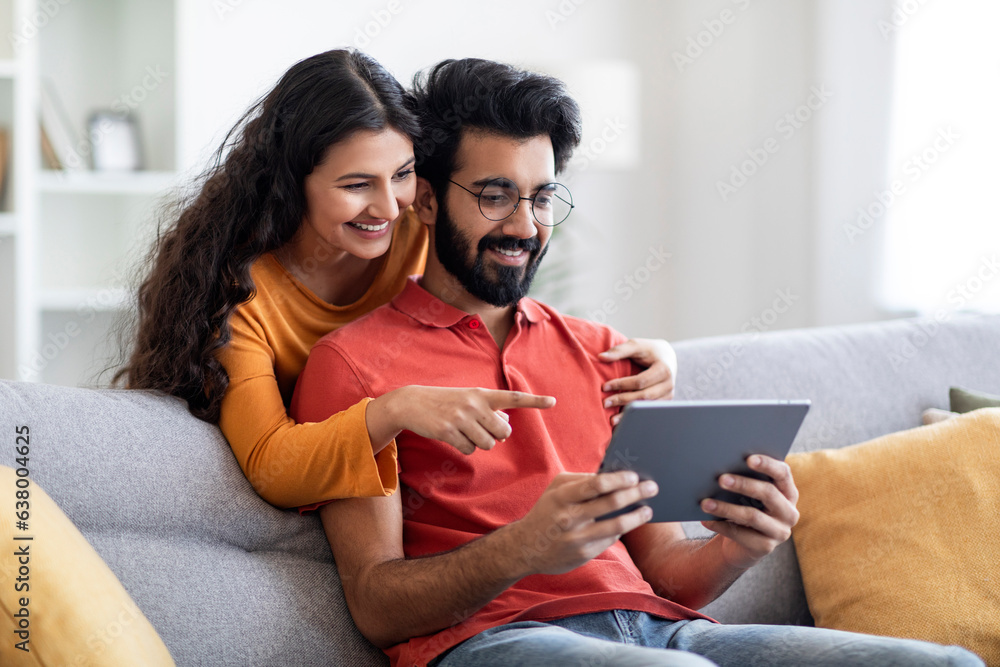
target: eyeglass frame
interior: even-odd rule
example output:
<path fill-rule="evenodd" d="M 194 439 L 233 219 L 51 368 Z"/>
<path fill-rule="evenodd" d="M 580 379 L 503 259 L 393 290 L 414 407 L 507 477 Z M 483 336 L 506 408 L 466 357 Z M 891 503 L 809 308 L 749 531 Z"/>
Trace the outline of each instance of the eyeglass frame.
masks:
<path fill-rule="evenodd" d="M 522 200 L 527 200 L 532 202 L 531 207 L 532 218 L 541 225 L 546 227 L 553 228 L 566 220 L 572 212 L 576 205 L 571 202 L 568 202 L 570 209 L 566 216 L 558 222 L 551 224 L 547 224 L 540 221 L 534 210 L 534 205 L 537 194 L 533 197 L 524 197 L 520 196 L 520 191 L 517 185 L 511 179 L 504 177 L 497 177 L 488 181 L 483 185 L 478 194 L 455 181 L 449 178 L 449 182 L 461 188 L 470 194 L 477 198 L 477 204 L 480 211 L 484 218 L 495 222 L 505 220 L 515 214 Z M 491 183 L 498 180 L 504 180 L 509 182 L 514 186 L 517 191 L 518 197 L 511 212 L 502 218 L 495 220 L 486 215 L 482 208 L 482 194 Z M 547 185 L 558 185 L 566 189 L 572 200 L 572 194 L 568 187 L 561 183 L 555 182 L 548 182 L 539 187 L 539 191 Z"/>

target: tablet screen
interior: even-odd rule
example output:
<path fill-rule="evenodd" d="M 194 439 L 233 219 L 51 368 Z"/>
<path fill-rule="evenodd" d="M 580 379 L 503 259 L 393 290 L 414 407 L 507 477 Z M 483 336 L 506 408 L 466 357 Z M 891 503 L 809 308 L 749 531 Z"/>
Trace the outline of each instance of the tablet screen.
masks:
<path fill-rule="evenodd" d="M 621 420 L 614 432 L 599 471 L 634 470 L 644 479 L 654 479 L 659 485 L 658 495 L 643 502 L 653 507 L 653 522 L 719 520 L 716 516 L 702 512 L 700 500 L 710 497 L 727 502 L 758 505 L 758 501 L 723 489 L 717 483 L 723 472 L 766 479 L 767 477 L 749 469 L 745 461 L 751 454 L 763 454 L 782 461 L 787 454 L 811 405 L 808 400 L 756 400 L 752 401 L 637 401 L 626 406 Z M 635 506 L 601 517 L 606 518 L 631 510 Z"/>

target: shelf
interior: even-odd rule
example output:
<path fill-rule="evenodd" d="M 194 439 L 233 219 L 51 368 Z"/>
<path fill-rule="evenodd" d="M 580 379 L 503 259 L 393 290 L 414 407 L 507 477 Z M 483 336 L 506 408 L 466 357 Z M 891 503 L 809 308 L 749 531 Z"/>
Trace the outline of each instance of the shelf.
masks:
<path fill-rule="evenodd" d="M 95 312 L 111 312 L 120 310 L 127 306 L 131 297 L 130 291 L 121 287 L 98 288 L 42 289 L 39 298 L 39 305 L 43 311 L 52 312 L 76 312 L 80 311 Z"/>
<path fill-rule="evenodd" d="M 169 190 L 175 186 L 178 176 L 175 172 L 159 171 L 112 172 L 43 170 L 39 174 L 38 183 L 40 191 L 55 193 L 146 195 L 155 195 Z"/>
<path fill-rule="evenodd" d="M 114 344 L 114 329 L 120 317 L 136 305 L 136 292 L 130 283 L 134 263 L 142 261 L 155 237 L 161 203 L 177 194 L 187 179 L 177 157 L 178 83 L 178 1 L 169 0 L 86 2 L 18 0 L 0 6 L 0 127 L 9 128 L 11 147 L 5 201 L 0 203 L 0 378 L 18 379 L 21 367 L 32 367 L 41 345 L 57 344 L 58 357 L 45 358 L 45 368 L 22 379 L 74 385 L 91 382 L 91 370 Z M 143 170 L 114 172 L 89 170 L 85 159 L 76 170 L 45 170 L 41 152 L 39 108 L 42 92 L 54 99 L 49 139 L 78 150 L 79 157 L 90 157 L 90 119 L 97 110 L 128 110 L 134 121 Z M 21 49 L 6 38 L 30 31 Z M 43 30 L 34 19 L 46 19 Z M 58 344 L 70 336 L 73 345 Z"/>
<path fill-rule="evenodd" d="M 13 236 L 16 232 L 16 216 L 12 213 L 5 212 L 0 214 L 0 237 L 7 236 Z"/>

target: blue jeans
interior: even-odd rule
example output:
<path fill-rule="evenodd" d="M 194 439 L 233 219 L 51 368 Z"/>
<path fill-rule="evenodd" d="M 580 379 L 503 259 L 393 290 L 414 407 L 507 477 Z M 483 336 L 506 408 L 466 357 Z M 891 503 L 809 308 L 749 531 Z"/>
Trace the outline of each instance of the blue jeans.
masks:
<path fill-rule="evenodd" d="M 732 666 L 845 667 L 851 665 L 870 667 L 970 666 L 983 667 L 983 662 L 968 650 L 912 640 L 891 638 L 801 626 L 725 625 L 702 620 L 674 622 L 657 618 L 643 612 L 618 610 L 574 616 L 547 622 L 523 621 L 491 628 L 454 647 L 431 663 L 435 667 L 495 666 L 583 667 L 621 667 L 662 666 L 691 667 Z"/>

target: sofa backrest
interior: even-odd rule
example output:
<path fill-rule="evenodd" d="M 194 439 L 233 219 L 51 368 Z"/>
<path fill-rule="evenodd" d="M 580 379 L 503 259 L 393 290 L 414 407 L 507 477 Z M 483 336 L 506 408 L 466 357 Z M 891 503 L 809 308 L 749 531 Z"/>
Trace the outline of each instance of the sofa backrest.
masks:
<path fill-rule="evenodd" d="M 680 342 L 675 345 L 679 360 L 676 399 L 704 399 L 809 398 L 813 404 L 791 451 L 803 451 L 842 447 L 920 425 L 922 410 L 933 407 L 948 409 L 948 387 L 958 385 L 1000 395 L 1000 316 L 951 315 L 940 321 L 932 319 L 909 319 L 857 325 L 716 337 Z M 725 623 L 812 624 L 793 548 L 790 541 L 742 576 L 725 594 L 702 611 Z M 709 535 L 700 524 L 687 524 L 688 535 Z"/>
<path fill-rule="evenodd" d="M 14 426 L 28 425 L 32 437 L 30 471 L 35 482 L 47 490 L 110 566 L 161 635 L 178 664 L 245 665 L 386 665 L 385 657 L 360 636 L 349 616 L 329 549 L 317 518 L 275 509 L 255 495 L 218 430 L 192 417 L 180 401 L 150 392 L 80 389 L 0 380 L 0 432 L 11 434 L 9 446 L 0 446 L 0 463 L 12 465 Z M 922 409 L 947 406 L 947 389 L 952 383 L 1000 394 L 1000 317 L 956 317 L 933 328 L 927 321 L 904 321 L 693 340 L 676 344 L 680 366 L 676 398 L 810 398 L 814 403 L 793 450 L 843 446 L 919 424 Z M 793 550 L 788 543 L 746 574 L 705 612 L 726 622 L 810 623 Z M 696 523 L 689 532 L 704 531 Z"/>
<path fill-rule="evenodd" d="M 10 436 L 0 451 L 0 463 L 12 466 L 14 426 L 28 425 L 31 439 L 30 470 L 33 481 L 49 493 L 109 565 L 163 639 L 178 665 L 387 665 L 385 657 L 359 634 L 348 612 L 328 545 L 317 517 L 278 510 L 260 499 L 249 485 L 219 430 L 192 417 L 180 400 L 149 392 L 81 389 L 0 380 L 0 431 Z"/>

